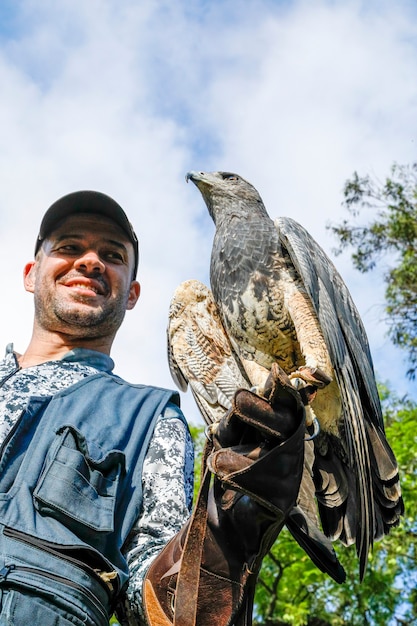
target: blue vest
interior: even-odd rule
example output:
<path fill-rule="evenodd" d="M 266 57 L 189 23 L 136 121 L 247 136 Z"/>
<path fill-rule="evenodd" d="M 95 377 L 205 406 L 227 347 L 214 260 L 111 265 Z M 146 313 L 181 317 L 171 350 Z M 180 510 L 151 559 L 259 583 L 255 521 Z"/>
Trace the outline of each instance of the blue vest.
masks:
<path fill-rule="evenodd" d="M 52 397 L 34 397 L 0 449 L 0 590 L 3 594 L 0 615 L 0 624 L 32 624 L 36 626 L 75 624 L 107 625 L 113 607 L 112 602 L 128 582 L 128 568 L 123 552 L 124 544 L 140 512 L 142 499 L 141 479 L 143 462 L 156 420 L 170 401 L 179 402 L 177 394 L 164 389 L 130 384 L 115 376 L 101 372 L 87 377 Z"/>

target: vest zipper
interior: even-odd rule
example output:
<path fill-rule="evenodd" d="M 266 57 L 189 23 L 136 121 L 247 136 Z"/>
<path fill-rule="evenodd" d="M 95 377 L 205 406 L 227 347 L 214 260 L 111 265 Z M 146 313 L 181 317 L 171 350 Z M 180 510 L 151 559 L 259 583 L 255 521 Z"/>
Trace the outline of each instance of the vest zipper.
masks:
<path fill-rule="evenodd" d="M 113 593 L 97 572 L 89 565 L 67 554 L 63 554 L 60 550 L 56 548 L 56 544 L 51 544 L 48 542 L 26 534 L 9 527 L 4 527 L 3 533 L 5 537 L 9 537 L 18 541 L 31 545 L 40 550 L 53 555 L 54 557 L 62 559 L 74 565 L 85 572 L 100 584 L 104 588 L 108 595 L 110 600 L 112 599 L 112 595 L 116 596 L 119 590 L 118 577 Z M 82 549 L 82 546 L 64 546 L 68 550 L 78 550 Z"/>
<path fill-rule="evenodd" d="M 6 579 L 10 571 L 13 571 L 11 570 L 15 569 L 15 565 L 11 564 L 7 565 L 5 565 L 0 571 L 0 583 Z"/>
<path fill-rule="evenodd" d="M 12 427 L 4 439 L 0 447 L 0 462 L 3 455 L 4 448 L 10 440 L 14 433 L 17 427 L 20 422 L 22 417 L 25 412 L 23 409 L 21 413 L 14 423 Z M 3 378 L 0 383 L 0 388 L 4 386 L 4 384 L 18 372 L 22 369 L 18 364 L 15 369 Z"/>
<path fill-rule="evenodd" d="M 19 572 L 37 575 L 63 584 L 77 590 L 88 597 L 105 620 L 110 619 L 107 613 L 90 590 L 81 586 L 66 578 L 37 568 L 12 564 L 4 566 L 0 571 L 0 586 L 3 581 L 9 580 L 11 584 L 21 585 L 24 587 L 28 587 L 33 590 L 33 586 L 18 579 L 20 578 L 15 579 L 9 575 L 13 572 Z"/>
<path fill-rule="evenodd" d="M 0 449 L 0 462 L 1 464 L 1 460 L 5 448 L 11 439 L 20 424 L 21 419 L 23 415 L 25 412 L 25 410 L 23 410 L 12 426 L 12 427 L 6 436 L 1 444 Z"/>
<path fill-rule="evenodd" d="M 19 371 L 22 369 L 19 365 L 15 369 L 4 377 L 3 378 L 0 383 L 0 388 L 13 376 Z"/>

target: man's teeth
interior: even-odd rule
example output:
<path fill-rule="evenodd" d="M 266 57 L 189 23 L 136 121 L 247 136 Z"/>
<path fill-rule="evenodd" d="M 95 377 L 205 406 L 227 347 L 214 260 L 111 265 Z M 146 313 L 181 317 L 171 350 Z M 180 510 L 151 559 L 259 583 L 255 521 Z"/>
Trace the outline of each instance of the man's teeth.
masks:
<path fill-rule="evenodd" d="M 95 288 L 91 286 L 88 286 L 84 284 L 73 284 L 72 287 L 84 289 L 98 293 L 98 290 Z"/>

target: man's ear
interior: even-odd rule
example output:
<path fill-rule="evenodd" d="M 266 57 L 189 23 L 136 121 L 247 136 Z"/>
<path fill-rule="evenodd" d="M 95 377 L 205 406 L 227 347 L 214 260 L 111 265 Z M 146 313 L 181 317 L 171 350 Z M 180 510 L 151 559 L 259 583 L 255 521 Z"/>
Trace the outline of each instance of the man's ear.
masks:
<path fill-rule="evenodd" d="M 36 261 L 31 261 L 25 265 L 23 272 L 24 282 L 24 286 L 27 292 L 33 293 L 34 289 L 36 274 Z"/>
<path fill-rule="evenodd" d="M 126 307 L 127 311 L 133 309 L 137 302 L 139 298 L 141 289 L 138 281 L 132 281 L 130 288 L 129 295 Z"/>

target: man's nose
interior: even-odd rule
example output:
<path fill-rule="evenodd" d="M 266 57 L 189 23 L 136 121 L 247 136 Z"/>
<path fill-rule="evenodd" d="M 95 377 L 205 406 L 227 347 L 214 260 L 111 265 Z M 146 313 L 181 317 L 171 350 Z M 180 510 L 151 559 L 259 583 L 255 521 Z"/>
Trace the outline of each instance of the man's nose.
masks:
<path fill-rule="evenodd" d="M 77 269 L 89 272 L 96 272 L 103 273 L 105 270 L 105 265 L 98 255 L 95 251 L 89 250 L 91 251 L 87 251 L 75 260 L 74 267 Z"/>

